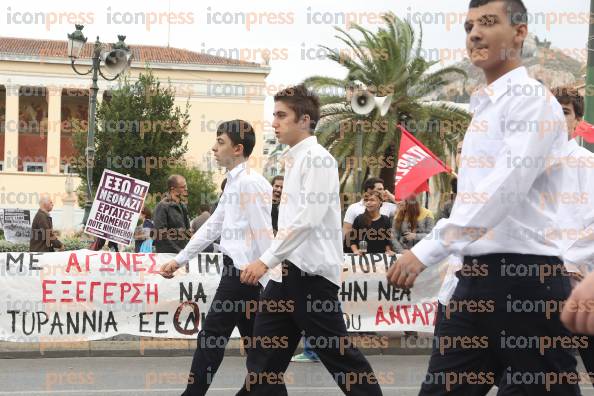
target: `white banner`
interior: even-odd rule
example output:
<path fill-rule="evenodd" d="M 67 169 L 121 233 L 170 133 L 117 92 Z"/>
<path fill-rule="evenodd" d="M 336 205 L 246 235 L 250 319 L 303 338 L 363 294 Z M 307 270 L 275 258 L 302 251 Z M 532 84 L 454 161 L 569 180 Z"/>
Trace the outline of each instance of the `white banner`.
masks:
<path fill-rule="evenodd" d="M 195 338 L 212 300 L 220 279 L 222 260 L 221 254 L 202 254 L 178 271 L 173 279 L 166 279 L 157 273 L 161 265 L 174 256 L 167 254 L 119 253 L 78 250 L 80 251 L 45 253 L 0 253 L 0 302 L 0 340 L 24 342 L 82 341 L 103 339 L 119 334 L 171 338 Z M 432 267 L 422 273 L 412 290 L 403 290 L 387 284 L 385 273 L 394 258 L 381 254 L 370 254 L 365 256 L 345 255 L 342 283 L 339 293 L 348 330 L 372 332 L 413 330 L 432 332 L 437 302 L 436 297 L 441 283 L 437 267 Z"/>

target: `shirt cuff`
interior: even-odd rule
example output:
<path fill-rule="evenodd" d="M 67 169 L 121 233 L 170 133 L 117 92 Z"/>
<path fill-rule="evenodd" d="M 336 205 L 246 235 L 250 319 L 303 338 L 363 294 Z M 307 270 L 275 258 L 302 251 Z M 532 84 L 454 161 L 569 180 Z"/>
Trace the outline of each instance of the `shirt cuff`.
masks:
<path fill-rule="evenodd" d="M 444 245 L 437 239 L 431 239 L 425 238 L 412 247 L 411 251 L 424 265 L 428 267 L 432 266 L 441 262 L 450 254 Z M 433 233 L 431 234 L 427 237 L 432 238 Z"/>
<path fill-rule="evenodd" d="M 577 265 L 571 262 L 567 261 L 566 260 L 564 264 L 567 271 L 567 272 L 572 273 L 581 273 L 581 272 L 577 266 Z"/>
<path fill-rule="evenodd" d="M 270 269 L 274 268 L 282 262 L 282 260 L 280 260 L 270 252 L 270 248 L 264 252 L 260 258 L 261 261 Z"/>
<path fill-rule="evenodd" d="M 178 267 L 188 262 L 189 261 L 187 253 L 186 254 L 185 249 L 182 249 L 175 257 L 174 259 L 177 264 Z"/>

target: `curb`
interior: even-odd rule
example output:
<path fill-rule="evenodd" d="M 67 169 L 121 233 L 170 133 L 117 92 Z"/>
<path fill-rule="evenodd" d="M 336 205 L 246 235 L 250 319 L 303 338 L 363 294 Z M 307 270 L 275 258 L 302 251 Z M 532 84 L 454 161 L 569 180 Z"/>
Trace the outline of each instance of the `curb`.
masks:
<path fill-rule="evenodd" d="M 104 340 L 92 341 L 28 343 L 0 341 L 0 359 L 62 358 L 83 357 L 151 357 L 174 356 L 192 356 L 196 346 L 196 341 L 192 339 L 171 339 L 131 336 L 117 336 Z M 358 345 L 358 349 L 366 355 L 430 355 L 433 335 L 423 335 L 416 337 L 406 337 L 401 334 L 397 337 L 392 336 L 387 339 L 387 345 L 380 347 L 365 347 L 365 345 Z M 245 351 L 239 339 L 230 339 L 225 351 L 225 356 L 245 356 Z M 302 343 L 300 342 L 296 352 L 303 352 Z M 404 340 L 407 345 L 402 345 Z"/>

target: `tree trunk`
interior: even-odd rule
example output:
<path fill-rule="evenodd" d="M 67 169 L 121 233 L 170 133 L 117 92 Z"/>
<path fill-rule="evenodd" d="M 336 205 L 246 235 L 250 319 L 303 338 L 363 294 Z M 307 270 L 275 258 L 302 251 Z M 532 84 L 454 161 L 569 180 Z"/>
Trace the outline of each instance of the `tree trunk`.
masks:
<path fill-rule="evenodd" d="M 395 156 L 395 145 L 390 145 L 386 150 L 384 154 L 385 158 L 385 163 L 389 164 L 393 164 L 393 166 L 382 167 L 379 177 L 384 181 L 384 188 L 394 194 L 395 174 L 397 158 Z"/>

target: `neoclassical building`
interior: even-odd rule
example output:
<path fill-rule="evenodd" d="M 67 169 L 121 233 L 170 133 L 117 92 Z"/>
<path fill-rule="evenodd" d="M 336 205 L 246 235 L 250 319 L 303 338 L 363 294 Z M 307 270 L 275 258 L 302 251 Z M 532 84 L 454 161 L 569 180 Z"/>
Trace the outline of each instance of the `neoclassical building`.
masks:
<path fill-rule="evenodd" d="M 16 38 L 0 38 L 0 208 L 37 208 L 39 194 L 46 193 L 53 197 L 55 205 L 54 218 L 59 228 L 63 199 L 68 185 L 78 186 L 79 179 L 70 173 L 69 164 L 74 160 L 80 160 L 73 149 L 72 132 L 79 122 L 86 126 L 91 77 L 74 74 L 67 54 L 67 40 L 59 41 Z M 174 48 L 138 45 L 129 43 L 133 58 L 130 69 L 130 78 L 133 82 L 148 66 L 162 84 L 169 84 L 176 90 L 176 102 L 183 110 L 188 100 L 191 120 L 189 127 L 187 163 L 203 170 L 215 171 L 216 182 L 223 178 L 210 152 L 218 122 L 240 117 L 251 122 L 259 137 L 263 137 L 264 121 L 265 78 L 270 72 L 269 65 L 252 63 Z M 88 69 L 91 63 L 92 44 L 90 39 L 76 63 L 80 71 Z M 263 138 L 259 138 L 254 153 L 254 165 L 261 170 L 268 159 L 264 152 Z M 110 82 L 100 79 L 98 101 L 103 100 L 118 82 Z M 82 210 L 75 205 L 77 218 L 82 218 Z"/>

